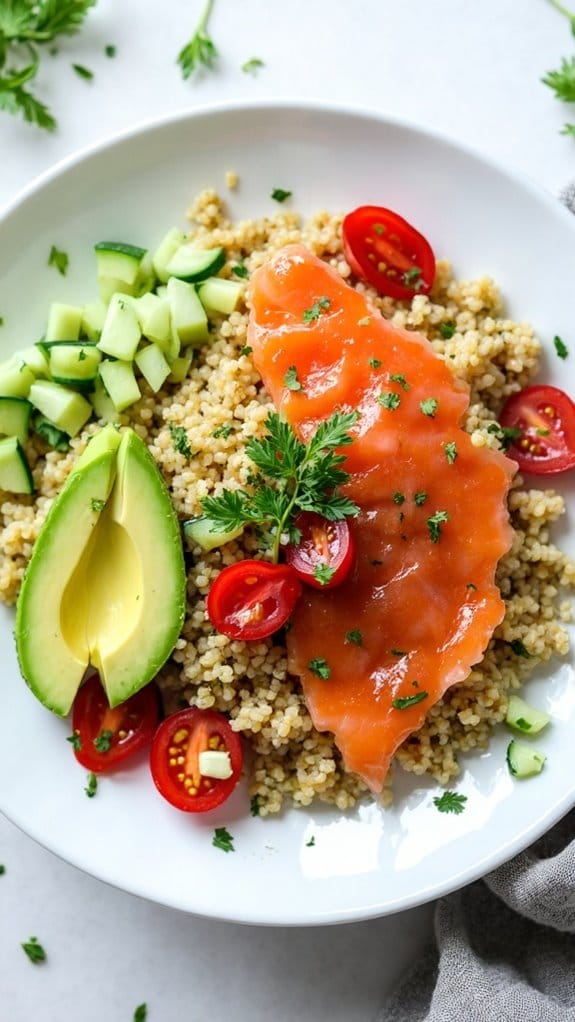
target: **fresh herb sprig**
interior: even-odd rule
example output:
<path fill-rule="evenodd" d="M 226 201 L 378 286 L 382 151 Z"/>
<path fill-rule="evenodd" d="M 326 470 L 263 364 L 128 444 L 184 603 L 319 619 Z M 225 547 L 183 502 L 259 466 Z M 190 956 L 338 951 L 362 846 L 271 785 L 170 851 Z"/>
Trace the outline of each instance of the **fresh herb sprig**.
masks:
<path fill-rule="evenodd" d="M 59 35 L 72 35 L 80 30 L 90 9 L 95 6 L 96 0 L 39 0 L 33 3 L 29 0 L 8 0 L 0 5 L 0 110 L 21 117 L 26 121 L 50 132 L 55 130 L 58 122 L 47 107 L 27 87 L 35 78 L 39 69 L 42 51 L 40 47 L 53 42 Z"/>
<path fill-rule="evenodd" d="M 219 56 L 218 50 L 208 31 L 208 23 L 212 12 L 213 0 L 208 0 L 191 39 L 181 50 L 177 58 L 177 63 L 180 67 L 183 79 L 188 79 L 201 65 L 211 71 Z"/>
<path fill-rule="evenodd" d="M 220 496 L 203 498 L 203 513 L 211 519 L 213 532 L 229 532 L 250 525 L 263 527 L 273 532 L 272 559 L 277 564 L 282 534 L 293 533 L 293 518 L 300 511 L 316 512 L 333 522 L 358 514 L 358 506 L 338 491 L 338 487 L 347 481 L 349 474 L 343 470 L 345 455 L 336 453 L 338 449 L 353 443 L 349 431 L 358 418 L 357 413 L 335 413 L 319 426 L 315 434 L 307 444 L 301 443 L 289 424 L 273 411 L 266 420 L 267 433 L 260 439 L 251 439 L 246 446 L 246 452 L 258 470 L 257 485 L 252 493 L 239 490 L 224 490 Z"/>
<path fill-rule="evenodd" d="M 569 59 L 562 57 L 560 68 L 547 72 L 541 81 L 555 92 L 555 97 L 561 101 L 575 103 L 575 55 Z M 548 0 L 556 10 L 568 20 L 573 35 L 575 35 L 575 14 L 558 0 Z M 575 123 L 566 123 L 561 130 L 562 135 L 575 136 Z"/>

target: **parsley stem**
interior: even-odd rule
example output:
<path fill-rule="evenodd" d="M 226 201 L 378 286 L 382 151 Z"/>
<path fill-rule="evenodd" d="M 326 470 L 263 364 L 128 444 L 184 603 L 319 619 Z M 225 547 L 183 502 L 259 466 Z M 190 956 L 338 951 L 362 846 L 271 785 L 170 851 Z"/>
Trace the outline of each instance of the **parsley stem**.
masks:
<path fill-rule="evenodd" d="M 572 12 L 561 3 L 557 0 L 549 0 L 552 6 L 560 13 L 567 18 L 573 23 L 575 23 L 575 14 Z"/>
<path fill-rule="evenodd" d="M 198 23 L 197 30 L 201 32 L 205 32 L 209 19 L 211 15 L 214 0 L 207 0 L 203 13 Z"/>

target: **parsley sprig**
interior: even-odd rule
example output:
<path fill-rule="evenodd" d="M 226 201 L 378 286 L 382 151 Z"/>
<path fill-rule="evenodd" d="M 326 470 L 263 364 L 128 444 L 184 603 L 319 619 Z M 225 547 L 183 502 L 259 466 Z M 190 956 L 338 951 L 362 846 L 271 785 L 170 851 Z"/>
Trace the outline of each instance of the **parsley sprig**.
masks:
<path fill-rule="evenodd" d="M 50 132 L 54 131 L 57 125 L 56 120 L 46 105 L 30 92 L 28 86 L 36 77 L 40 65 L 42 45 L 53 42 L 59 35 L 71 35 L 79 31 L 89 11 L 95 4 L 97 0 L 39 0 L 33 3 L 28 0 L 8 0 L 0 5 L 0 111 L 22 116 L 24 120 Z"/>
<path fill-rule="evenodd" d="M 197 68 L 201 66 L 211 70 L 220 54 L 209 33 L 207 28 L 213 5 L 213 0 L 208 0 L 191 39 L 181 50 L 177 58 L 177 63 L 180 67 L 183 79 L 188 79 Z"/>
<path fill-rule="evenodd" d="M 451 813 L 458 815 L 464 811 L 467 800 L 467 796 L 455 792 L 447 789 L 441 796 L 434 797 L 433 803 L 440 813 Z"/>
<path fill-rule="evenodd" d="M 575 103 L 575 55 L 569 59 L 562 57 L 559 69 L 550 71 L 540 80 L 549 87 L 555 93 L 555 97 L 561 101 Z M 550 0 L 550 2 L 569 22 L 572 34 L 575 35 L 575 14 L 558 0 Z M 566 123 L 560 133 L 566 135 L 575 136 L 575 123 Z"/>
<path fill-rule="evenodd" d="M 338 491 L 338 487 L 347 481 L 348 475 L 342 467 L 346 455 L 336 453 L 338 448 L 348 446 L 354 440 L 348 432 L 358 418 L 357 413 L 335 413 L 320 425 L 308 444 L 301 443 L 289 424 L 273 411 L 266 420 L 267 433 L 260 439 L 251 439 L 246 445 L 246 453 L 259 471 L 254 480 L 257 484 L 252 494 L 239 490 L 225 490 L 218 497 L 206 497 L 202 502 L 203 513 L 211 519 L 213 532 L 229 532 L 251 524 L 273 531 L 272 558 L 277 564 L 282 536 L 286 531 L 292 533 L 294 516 L 300 511 L 316 512 L 333 522 L 358 514 L 358 506 Z"/>

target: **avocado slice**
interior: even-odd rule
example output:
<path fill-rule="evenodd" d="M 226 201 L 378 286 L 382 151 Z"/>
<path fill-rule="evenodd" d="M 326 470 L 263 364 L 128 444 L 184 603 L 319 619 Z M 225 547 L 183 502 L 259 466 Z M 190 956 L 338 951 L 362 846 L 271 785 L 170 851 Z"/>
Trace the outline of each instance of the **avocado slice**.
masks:
<path fill-rule="evenodd" d="M 112 457 L 115 474 L 92 529 L 76 532 L 73 507 L 64 524 L 60 510 L 66 487 L 50 512 L 59 529 L 48 529 L 48 519 L 38 539 L 18 603 L 16 637 L 22 673 L 42 703 L 61 715 L 67 715 L 88 664 L 98 670 L 112 708 L 146 685 L 155 676 L 172 651 L 183 624 L 185 612 L 185 569 L 179 525 L 162 477 L 145 443 L 129 428 L 121 436 L 109 425 L 90 443 L 85 456 L 104 432 L 113 431 L 119 440 Z M 96 454 L 71 474 L 91 478 L 100 460 Z M 46 636 L 43 609 L 49 599 L 54 608 L 49 615 L 51 634 Z M 62 547 L 74 549 L 63 572 Z M 43 544 L 45 553 L 33 562 L 46 529 L 49 535 Z M 30 589 L 40 592 L 42 604 L 30 602 Z M 75 665 L 65 673 L 64 665 Z M 85 482 L 81 493 L 89 492 Z"/>

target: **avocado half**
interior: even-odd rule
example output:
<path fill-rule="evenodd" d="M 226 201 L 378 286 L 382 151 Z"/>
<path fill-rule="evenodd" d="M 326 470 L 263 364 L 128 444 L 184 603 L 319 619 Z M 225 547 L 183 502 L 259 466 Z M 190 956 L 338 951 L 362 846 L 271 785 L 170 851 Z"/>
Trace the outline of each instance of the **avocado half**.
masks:
<path fill-rule="evenodd" d="M 161 474 L 145 444 L 131 428 L 120 434 L 111 424 L 93 437 L 50 510 L 36 542 L 18 598 L 15 631 L 18 656 L 23 676 L 38 699 L 59 716 L 68 715 L 88 665 L 98 670 L 111 707 L 117 706 L 151 681 L 172 652 L 184 621 L 186 577 L 179 524 Z"/>

